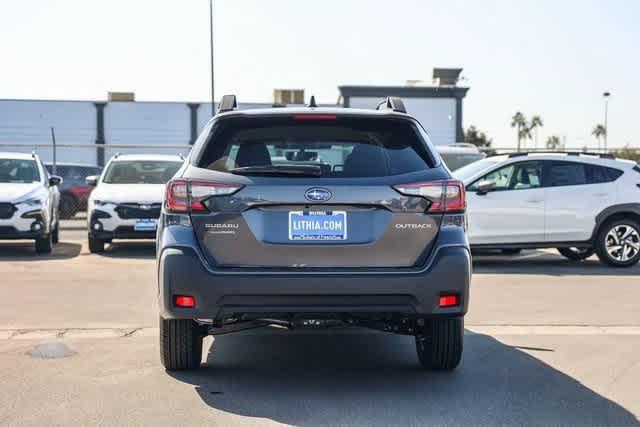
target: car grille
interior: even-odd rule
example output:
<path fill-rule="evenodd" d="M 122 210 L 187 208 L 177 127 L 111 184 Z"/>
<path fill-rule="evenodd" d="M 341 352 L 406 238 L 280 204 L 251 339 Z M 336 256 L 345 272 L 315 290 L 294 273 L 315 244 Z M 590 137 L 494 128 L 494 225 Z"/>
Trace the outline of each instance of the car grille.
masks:
<path fill-rule="evenodd" d="M 9 203 L 0 203 L 0 219 L 7 219 L 11 218 L 16 210 L 15 206 L 13 204 Z"/>
<path fill-rule="evenodd" d="M 148 204 L 139 204 L 135 203 L 133 204 L 120 204 L 115 210 L 120 218 L 125 219 L 130 219 L 151 218 L 156 219 L 160 217 L 161 205 L 160 203 Z"/>

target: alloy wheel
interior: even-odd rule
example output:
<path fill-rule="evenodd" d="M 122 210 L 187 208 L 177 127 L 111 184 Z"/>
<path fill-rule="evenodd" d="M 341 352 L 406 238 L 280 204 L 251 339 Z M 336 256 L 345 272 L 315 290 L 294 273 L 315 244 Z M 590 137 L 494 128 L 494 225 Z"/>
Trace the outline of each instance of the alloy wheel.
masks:
<path fill-rule="evenodd" d="M 609 230 L 605 238 L 605 247 L 607 252 L 611 258 L 621 262 L 627 261 L 637 256 L 640 251 L 640 234 L 637 229 L 630 225 L 626 224 L 618 224 Z"/>

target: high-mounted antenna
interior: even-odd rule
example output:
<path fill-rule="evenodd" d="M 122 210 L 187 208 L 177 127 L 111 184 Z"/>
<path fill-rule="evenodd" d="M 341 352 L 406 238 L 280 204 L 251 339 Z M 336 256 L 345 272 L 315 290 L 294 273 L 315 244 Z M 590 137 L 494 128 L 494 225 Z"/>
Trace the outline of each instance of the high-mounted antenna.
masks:
<path fill-rule="evenodd" d="M 395 112 L 406 113 L 406 109 L 403 102 L 401 98 L 397 97 L 388 97 L 378 104 L 376 110 L 390 110 Z"/>
<path fill-rule="evenodd" d="M 311 95 L 310 102 L 309 101 L 308 107 L 312 108 L 316 108 L 317 106 L 316 100 L 314 95 Z"/>

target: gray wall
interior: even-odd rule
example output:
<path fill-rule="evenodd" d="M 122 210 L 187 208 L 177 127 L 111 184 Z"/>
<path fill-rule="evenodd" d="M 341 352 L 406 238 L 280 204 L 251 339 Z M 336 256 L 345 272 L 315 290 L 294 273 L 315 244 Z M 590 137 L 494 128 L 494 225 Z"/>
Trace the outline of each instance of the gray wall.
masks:
<path fill-rule="evenodd" d="M 102 156 L 96 142 L 105 142 L 104 158 L 105 162 L 117 152 L 128 153 L 146 153 L 187 154 L 190 144 L 211 117 L 211 105 L 207 103 L 151 102 L 106 102 L 104 108 L 97 108 L 94 101 L 0 100 L 0 151 L 36 152 L 46 161 L 51 161 L 53 156 L 50 127 L 55 127 L 57 144 L 81 145 L 76 147 L 57 147 L 57 162 L 99 164 Z M 270 107 L 272 104 L 239 104 L 239 109 Z M 103 136 L 97 123 L 101 113 L 104 125 Z M 114 145 L 135 145 L 135 148 L 108 147 Z"/>
<path fill-rule="evenodd" d="M 50 126 L 55 126 L 57 141 L 72 144 L 80 144 L 88 148 L 61 148 L 58 152 L 58 158 L 68 162 L 75 162 L 95 164 L 97 159 L 94 146 L 96 137 L 96 110 L 92 101 L 42 101 L 0 100 L 0 151 L 14 151 L 27 152 L 36 151 L 45 161 L 52 160 L 52 148 L 34 147 L 35 144 L 50 144 L 51 140 Z M 19 144 L 15 147 L 6 147 L 1 144 Z"/>

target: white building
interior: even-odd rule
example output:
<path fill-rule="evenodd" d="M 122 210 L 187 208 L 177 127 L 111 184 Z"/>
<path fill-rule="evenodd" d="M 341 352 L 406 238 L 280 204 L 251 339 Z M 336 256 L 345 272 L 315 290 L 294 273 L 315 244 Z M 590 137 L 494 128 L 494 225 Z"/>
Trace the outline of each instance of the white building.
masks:
<path fill-rule="evenodd" d="M 435 68 L 433 72 L 433 81 L 430 85 L 420 81 L 409 81 L 406 86 L 339 86 L 345 107 L 358 108 L 374 108 L 381 99 L 387 96 L 396 96 L 402 98 L 408 113 L 417 118 L 428 132 L 435 144 L 440 145 L 447 145 L 464 141 L 464 135 L 462 117 L 462 106 L 463 100 L 469 88 L 456 86 L 462 69 Z"/>
<path fill-rule="evenodd" d="M 211 103 L 151 102 L 135 102 L 132 94 L 109 94 L 109 101 L 25 100 L 0 99 L 0 151 L 37 152 L 45 162 L 53 159 L 51 127 L 55 129 L 57 147 L 57 161 L 61 163 L 79 163 L 103 165 L 115 152 L 186 154 L 201 129 L 211 116 Z M 379 101 L 387 96 L 398 96 L 402 98 L 409 113 L 415 116 L 428 131 L 436 144 L 450 144 L 463 140 L 462 121 L 462 101 L 468 89 L 456 86 L 460 69 L 434 69 L 434 84 L 427 86 L 421 83 L 411 82 L 406 86 L 339 86 L 343 107 L 375 108 Z M 240 98 L 240 109 L 272 107 L 271 103 L 243 103 Z M 274 101 L 282 100 L 283 91 L 275 91 Z M 298 100 L 301 91 L 292 91 L 293 99 Z"/>

